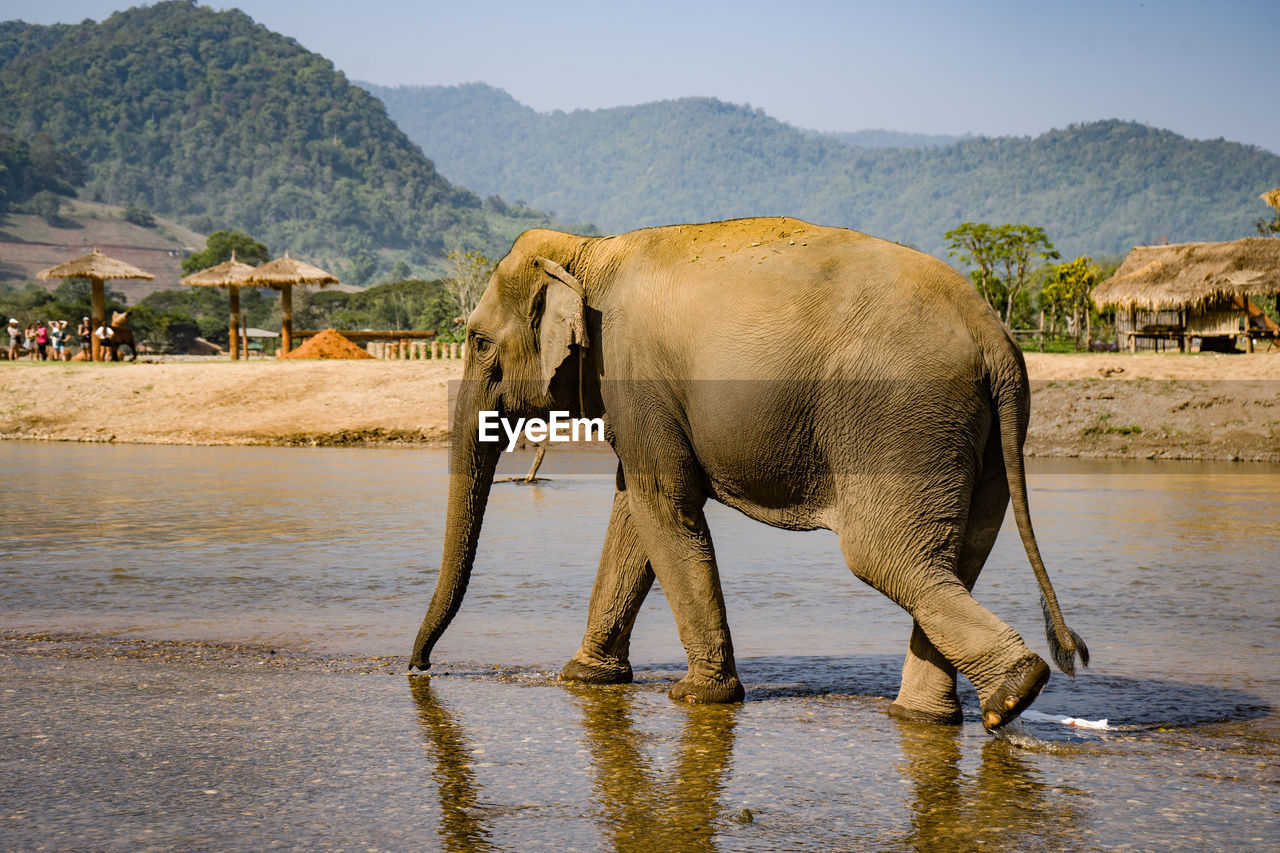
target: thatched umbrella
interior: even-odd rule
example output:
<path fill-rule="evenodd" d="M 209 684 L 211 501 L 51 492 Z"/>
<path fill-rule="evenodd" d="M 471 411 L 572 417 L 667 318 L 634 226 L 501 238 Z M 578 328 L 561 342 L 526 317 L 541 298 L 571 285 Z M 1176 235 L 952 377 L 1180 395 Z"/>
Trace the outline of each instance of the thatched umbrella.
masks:
<path fill-rule="evenodd" d="M 227 287 L 229 291 L 229 326 L 230 356 L 233 361 L 239 359 L 241 349 L 240 326 L 240 297 L 239 290 L 245 276 L 254 271 L 254 267 L 237 261 L 233 250 L 231 259 L 215 266 L 205 269 L 182 278 L 181 282 L 186 285 L 209 287 Z M 247 358 L 247 345 L 244 352 Z"/>
<path fill-rule="evenodd" d="M 292 287 L 297 284 L 322 285 L 339 283 L 338 278 L 319 268 L 290 257 L 287 250 L 284 256 L 253 269 L 240 283 L 276 288 L 281 292 L 282 327 L 281 334 L 281 354 L 286 354 L 291 350 L 292 332 Z"/>
<path fill-rule="evenodd" d="M 39 272 L 36 277 L 43 281 L 55 278 L 88 278 L 91 282 L 91 355 L 93 360 L 99 360 L 102 348 L 101 341 L 94 332 L 105 324 L 105 281 L 116 279 L 154 279 L 154 275 L 128 263 L 99 253 L 96 247 L 90 253 Z"/>

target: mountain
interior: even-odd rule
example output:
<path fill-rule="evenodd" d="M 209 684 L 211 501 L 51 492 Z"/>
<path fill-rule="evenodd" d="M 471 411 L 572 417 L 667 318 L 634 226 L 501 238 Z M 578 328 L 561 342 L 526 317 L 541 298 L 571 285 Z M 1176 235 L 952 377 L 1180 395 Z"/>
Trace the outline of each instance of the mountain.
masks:
<path fill-rule="evenodd" d="M 789 214 L 820 223 L 854 228 L 944 255 L 943 232 L 964 221 L 1042 225 L 1063 254 L 1110 255 L 1150 242 L 1230 239 L 1250 235 L 1262 208 L 1257 195 L 1280 184 L 1280 155 L 1225 140 L 1198 141 L 1133 122 L 1112 120 L 1073 125 L 1034 137 L 962 138 L 948 144 L 913 147 L 862 147 L 837 134 L 814 134 L 784 124 L 761 111 L 708 98 L 689 98 L 601 110 L 539 113 L 484 83 L 445 87 L 382 87 L 362 84 L 381 99 L 403 130 L 434 157 L 443 173 L 483 194 L 498 193 L 615 232 L 648 225 L 752 215 Z"/>
<path fill-rule="evenodd" d="M 961 140 L 974 138 L 972 134 L 959 135 L 941 134 L 922 134 L 880 129 L 867 129 L 853 132 L 827 132 L 811 130 L 804 130 L 806 134 L 813 136 L 829 136 L 842 143 L 861 148 L 916 148 L 939 147 L 953 144 Z"/>
<path fill-rule="evenodd" d="M 402 259 L 420 270 L 436 266 L 447 248 L 480 249 L 499 256 L 521 229 L 551 220 L 537 211 L 494 203 L 487 206 L 473 192 L 448 182 L 388 116 L 381 102 L 350 82 L 328 60 L 259 25 L 240 11 L 220 12 L 188 2 L 165 2 L 117 13 L 100 23 L 39 26 L 11 20 L 0 25 L 0 127 L 17 139 L 50 138 L 85 167 L 82 199 L 148 208 L 205 233 L 222 228 L 239 228 L 266 242 L 276 255 L 287 249 L 333 269 L 345 281 L 364 284 Z"/>

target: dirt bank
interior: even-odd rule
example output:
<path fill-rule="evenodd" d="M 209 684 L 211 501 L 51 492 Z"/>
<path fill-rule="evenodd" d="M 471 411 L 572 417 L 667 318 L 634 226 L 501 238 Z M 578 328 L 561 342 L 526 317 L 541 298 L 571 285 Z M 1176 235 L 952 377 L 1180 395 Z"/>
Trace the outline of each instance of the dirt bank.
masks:
<path fill-rule="evenodd" d="M 199 444 L 345 445 L 402 443 L 442 447 L 447 441 L 448 381 L 460 376 L 461 363 L 448 361 L 212 361 L 107 365 L 0 362 L 0 439 Z M 1033 414 L 1027 450 L 1032 455 L 1280 461 L 1280 352 L 1246 355 L 1027 354 L 1028 369 L 1033 381 Z"/>

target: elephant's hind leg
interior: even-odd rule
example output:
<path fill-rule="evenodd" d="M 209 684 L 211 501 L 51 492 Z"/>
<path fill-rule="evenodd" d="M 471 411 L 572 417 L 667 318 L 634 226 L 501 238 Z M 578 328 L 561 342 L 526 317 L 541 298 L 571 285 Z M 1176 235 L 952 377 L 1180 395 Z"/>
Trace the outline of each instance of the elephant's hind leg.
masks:
<path fill-rule="evenodd" d="M 962 720 L 962 712 L 956 689 L 957 670 L 936 648 L 916 620 L 903 667 L 899 694 L 888 710 L 890 715 L 901 719 L 944 724 L 959 724 Z M 988 460 L 984 475 L 972 497 L 957 566 L 957 577 L 967 590 L 972 590 L 998 535 L 1008 503 L 1008 487 L 998 445 L 994 442 L 997 457 Z"/>
<path fill-rule="evenodd" d="M 846 529 L 840 532 L 842 549 L 849 566 L 857 576 L 891 598 L 911 614 L 924 637 L 912 644 L 909 662 L 912 669 L 897 702 L 900 717 L 955 721 L 951 670 L 937 663 L 938 657 L 965 675 L 977 689 L 986 713 L 992 702 L 1006 702 L 1005 692 L 1018 693 L 1017 702 L 1030 701 L 1021 688 L 1023 670 L 1033 662 L 1041 662 L 1015 631 L 976 601 L 958 575 L 959 556 L 964 542 L 963 516 L 914 516 L 909 512 L 882 512 L 850 519 Z"/>
<path fill-rule="evenodd" d="M 560 673 L 561 680 L 597 684 L 631 683 L 633 677 L 629 656 L 629 641 L 637 614 L 654 580 L 654 574 L 639 540 L 624 491 L 617 491 L 598 569 L 590 600 L 587 629 L 581 647 Z"/>

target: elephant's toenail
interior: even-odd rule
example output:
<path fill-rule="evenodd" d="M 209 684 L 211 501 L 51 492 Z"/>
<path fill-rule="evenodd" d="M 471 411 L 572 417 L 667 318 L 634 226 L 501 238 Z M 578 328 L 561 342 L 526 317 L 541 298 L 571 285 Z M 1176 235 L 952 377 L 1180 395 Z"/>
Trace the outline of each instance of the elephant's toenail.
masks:
<path fill-rule="evenodd" d="M 984 726 L 988 729 L 993 729 L 997 727 L 1001 724 L 1002 720 L 999 714 L 994 711 L 988 711 L 984 713 L 983 718 Z"/>
<path fill-rule="evenodd" d="M 1019 701 L 1018 697 L 1010 696 L 1005 700 L 1004 705 L 1007 710 L 1011 710 L 1017 705 Z"/>

